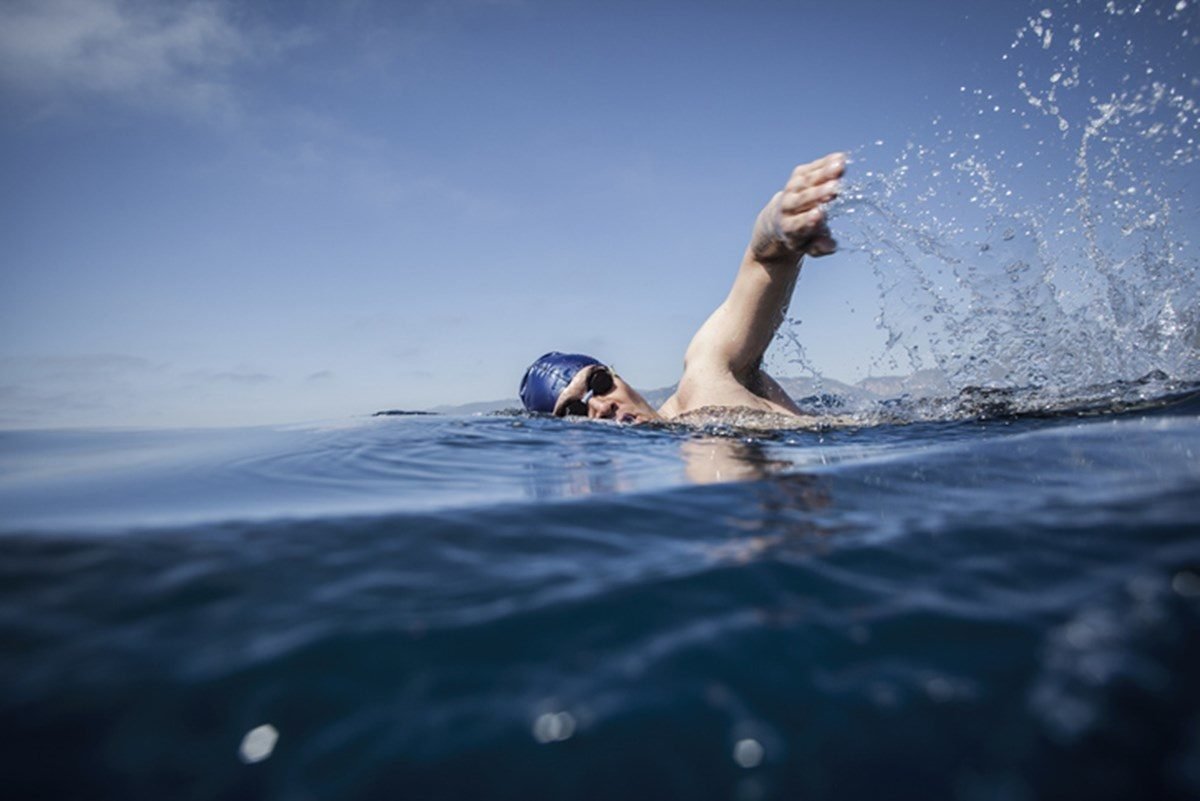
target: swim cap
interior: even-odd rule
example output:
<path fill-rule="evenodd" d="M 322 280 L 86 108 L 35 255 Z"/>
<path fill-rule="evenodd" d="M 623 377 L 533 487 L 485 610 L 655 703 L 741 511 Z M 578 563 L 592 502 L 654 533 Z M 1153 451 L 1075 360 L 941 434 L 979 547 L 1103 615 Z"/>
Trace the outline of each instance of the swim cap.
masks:
<path fill-rule="evenodd" d="M 522 380 L 520 388 L 520 398 L 528 411 L 552 413 L 558 397 L 581 368 L 602 363 L 592 357 L 581 354 L 566 354 L 558 352 L 551 352 L 542 356 L 529 367 Z"/>

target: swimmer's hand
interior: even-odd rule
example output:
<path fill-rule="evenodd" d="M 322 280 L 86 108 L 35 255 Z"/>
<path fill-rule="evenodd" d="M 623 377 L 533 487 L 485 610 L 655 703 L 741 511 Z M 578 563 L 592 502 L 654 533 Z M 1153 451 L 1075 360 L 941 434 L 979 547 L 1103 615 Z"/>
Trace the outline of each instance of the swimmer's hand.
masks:
<path fill-rule="evenodd" d="M 783 190 L 777 193 L 759 214 L 753 231 L 750 248 L 756 258 L 761 261 L 794 261 L 806 254 L 818 257 L 836 252 L 836 244 L 827 225 L 824 205 L 837 197 L 840 177 L 845 173 L 846 159 L 844 153 L 833 153 L 813 162 L 796 167 Z"/>

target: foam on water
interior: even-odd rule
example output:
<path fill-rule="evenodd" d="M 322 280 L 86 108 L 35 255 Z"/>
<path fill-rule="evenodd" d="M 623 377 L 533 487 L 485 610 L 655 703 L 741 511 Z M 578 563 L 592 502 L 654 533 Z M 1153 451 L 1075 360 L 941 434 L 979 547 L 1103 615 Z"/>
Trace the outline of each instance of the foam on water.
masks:
<path fill-rule="evenodd" d="M 1100 384 L 1134 380 L 1158 370 L 1175 380 L 1200 377 L 1200 272 L 1195 248 L 1200 145 L 1199 5 L 1172 2 L 1067 2 L 1020 21 L 1008 52 L 995 54 L 1004 77 L 996 87 L 961 87 L 962 109 L 937 115 L 898 150 L 881 141 L 854 151 L 845 193 L 829 210 L 841 247 L 839 271 L 876 284 L 881 345 L 870 360 L 869 373 L 911 373 L 923 376 L 920 385 L 954 393 L 968 387 L 1036 387 L 1061 402 Z M 782 329 L 768 365 L 779 374 L 820 374 L 801 343 L 800 321 L 792 318 Z"/>

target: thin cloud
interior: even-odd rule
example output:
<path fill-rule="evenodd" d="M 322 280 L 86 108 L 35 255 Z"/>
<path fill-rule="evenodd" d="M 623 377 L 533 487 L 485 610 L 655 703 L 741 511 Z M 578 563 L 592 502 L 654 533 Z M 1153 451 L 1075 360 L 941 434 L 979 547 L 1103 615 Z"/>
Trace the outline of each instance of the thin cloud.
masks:
<path fill-rule="evenodd" d="M 0 75 L 9 88 L 45 101 L 58 102 L 82 95 L 97 95 L 139 103 L 155 103 L 199 113 L 231 113 L 234 109 L 232 71 L 235 66 L 265 52 L 276 52 L 287 44 L 286 38 L 238 27 L 224 4 L 210 0 L 166 4 L 136 0 L 20 0 L 0 5 Z"/>
<path fill-rule="evenodd" d="M 168 365 L 129 355 L 113 353 L 0 358 L 0 373 L 7 381 L 0 389 L 0 428 L 19 428 L 92 424 L 120 413 L 128 414 L 141 387 L 160 381 L 169 371 Z"/>
<path fill-rule="evenodd" d="M 83 378 L 94 380 L 100 378 L 116 379 L 132 375 L 158 372 L 166 369 L 167 365 L 138 356 L 116 353 L 85 353 L 73 355 L 13 356 L 0 358 L 0 370 L 7 376 L 20 376 L 24 378 L 77 380 Z"/>
<path fill-rule="evenodd" d="M 118 410 L 117 406 L 92 392 L 42 390 L 23 386 L 5 385 L 0 387 L 0 430 L 88 424 L 96 422 L 97 415 L 106 416 Z"/>
<path fill-rule="evenodd" d="M 255 385 L 273 382 L 279 380 L 276 376 L 261 372 L 232 370 L 212 373 L 196 372 L 191 374 L 204 379 L 221 382 L 228 382 L 245 385 Z"/>

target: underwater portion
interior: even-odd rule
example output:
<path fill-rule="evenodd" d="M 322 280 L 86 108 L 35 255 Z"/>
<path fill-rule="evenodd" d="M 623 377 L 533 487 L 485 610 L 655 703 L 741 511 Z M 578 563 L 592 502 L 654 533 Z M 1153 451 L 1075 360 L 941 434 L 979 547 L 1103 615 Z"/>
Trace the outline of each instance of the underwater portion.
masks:
<path fill-rule="evenodd" d="M 1200 790 L 1200 513 L 1200 410 L 1194 388 L 1123 411 L 1098 409 L 818 430 L 755 431 L 728 426 L 643 428 L 526 417 L 386 417 L 341 427 L 157 432 L 28 432 L 0 434 L 0 714 L 5 732 L 4 773 L 12 797 L 116 798 L 858 798 L 1193 798 Z"/>

